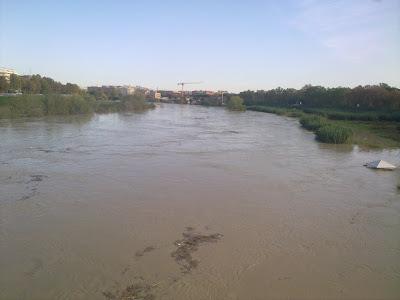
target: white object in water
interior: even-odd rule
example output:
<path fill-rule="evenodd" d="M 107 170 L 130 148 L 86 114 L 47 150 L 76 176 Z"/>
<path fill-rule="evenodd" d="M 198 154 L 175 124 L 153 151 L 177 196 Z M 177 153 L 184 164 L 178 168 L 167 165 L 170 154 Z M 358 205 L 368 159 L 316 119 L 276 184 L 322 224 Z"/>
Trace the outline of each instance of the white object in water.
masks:
<path fill-rule="evenodd" d="M 364 165 L 367 166 L 365 167 L 376 169 L 393 170 L 397 168 L 393 165 L 383 160 L 378 160 L 376 161 L 370 162 Z"/>

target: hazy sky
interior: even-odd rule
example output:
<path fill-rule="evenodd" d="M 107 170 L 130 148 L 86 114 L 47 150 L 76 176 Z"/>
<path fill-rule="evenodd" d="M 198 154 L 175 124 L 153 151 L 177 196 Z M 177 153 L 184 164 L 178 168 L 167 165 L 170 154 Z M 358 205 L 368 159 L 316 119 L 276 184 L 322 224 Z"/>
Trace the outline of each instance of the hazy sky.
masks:
<path fill-rule="evenodd" d="M 400 87 L 400 0 L 369 0 L 239 1 L 231 0 L 133 1 L 60 1 L 34 1 L 0 0 L 0 66 L 13 68 L 21 74 L 38 73 L 63 82 L 69 81 L 83 86 L 109 84 L 135 84 L 153 88 L 176 89 L 178 81 L 201 81 L 205 82 L 190 88 L 203 89 L 223 89 L 234 91 L 249 89 L 267 89 L 279 86 L 298 88 L 308 83 L 329 86 L 350 86 L 383 82 Z"/>

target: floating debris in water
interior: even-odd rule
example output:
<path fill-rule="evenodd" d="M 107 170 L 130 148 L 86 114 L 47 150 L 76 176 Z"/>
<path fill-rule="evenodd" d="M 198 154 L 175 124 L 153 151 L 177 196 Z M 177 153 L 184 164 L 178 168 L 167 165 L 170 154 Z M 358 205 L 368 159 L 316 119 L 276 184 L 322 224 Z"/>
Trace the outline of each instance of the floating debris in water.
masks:
<path fill-rule="evenodd" d="M 143 278 L 137 277 L 136 282 L 126 287 L 124 290 L 115 292 L 107 291 L 102 292 L 104 297 L 109 300 L 153 300 L 156 298 L 152 292 L 153 288 L 157 285 L 151 285 L 144 282 Z"/>
<path fill-rule="evenodd" d="M 33 258 L 32 260 L 32 264 L 33 264 L 31 268 L 26 272 L 25 271 L 25 275 L 32 277 L 33 276 L 40 270 L 43 268 L 43 261 L 39 258 Z"/>
<path fill-rule="evenodd" d="M 145 255 L 143 254 L 145 254 L 152 251 L 156 249 L 154 246 L 147 246 L 147 247 L 140 251 L 137 251 L 135 254 L 136 257 L 141 257 Z"/>
<path fill-rule="evenodd" d="M 222 234 L 217 233 L 206 235 L 196 233 L 194 227 L 186 227 L 184 232 L 182 233 L 183 238 L 173 243 L 178 248 L 170 254 L 180 266 L 183 274 L 191 273 L 189 272 L 198 266 L 198 261 L 192 258 L 192 253 L 198 250 L 198 247 L 203 244 L 216 242 L 222 238 Z M 160 282 L 153 284 L 148 284 L 142 276 L 137 276 L 133 278 L 133 283 L 129 285 L 124 289 L 120 289 L 116 287 L 110 289 L 112 290 L 103 291 L 102 294 L 107 300 L 155 300 L 154 290 L 159 287 Z M 147 253 L 157 249 L 155 246 L 148 246 L 141 250 L 136 252 L 135 257 L 139 258 Z M 131 267 L 129 265 L 122 270 L 121 275 L 125 276 Z M 174 278 L 164 282 L 171 284 L 177 282 L 180 278 Z"/>
<path fill-rule="evenodd" d="M 34 175 L 30 175 L 30 179 L 26 182 L 27 186 L 26 188 L 30 191 L 17 200 L 21 201 L 26 200 L 27 200 L 33 197 L 37 194 L 38 187 L 40 182 L 42 182 L 45 178 L 49 177 L 45 175 L 36 174 Z"/>
<path fill-rule="evenodd" d="M 198 248 L 201 244 L 217 242 L 219 240 L 224 236 L 218 233 L 206 235 L 195 233 L 193 227 L 187 227 L 185 232 L 183 234 L 183 239 L 175 241 L 174 245 L 178 248 L 170 254 L 180 266 L 183 273 L 188 273 L 194 268 L 198 267 L 198 261 L 192 258 L 192 253 L 198 250 Z"/>
<path fill-rule="evenodd" d="M 43 175 L 32 175 L 30 176 L 31 178 L 29 182 L 39 182 L 43 181 L 44 178 L 47 178 L 47 176 Z"/>

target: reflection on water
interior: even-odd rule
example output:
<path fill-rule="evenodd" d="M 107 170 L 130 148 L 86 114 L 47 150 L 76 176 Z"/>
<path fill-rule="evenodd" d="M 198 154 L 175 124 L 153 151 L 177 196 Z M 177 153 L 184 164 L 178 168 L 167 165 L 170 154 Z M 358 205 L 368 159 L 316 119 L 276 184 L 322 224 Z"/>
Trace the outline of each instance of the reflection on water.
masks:
<path fill-rule="evenodd" d="M 335 145 L 333 144 L 317 143 L 317 144 L 321 150 L 327 151 L 331 151 L 337 153 L 341 152 L 344 153 L 350 153 L 358 146 L 355 146 L 351 144 L 339 144 Z M 358 151 L 358 148 L 357 149 Z"/>
<path fill-rule="evenodd" d="M 400 297 L 400 196 L 396 187 L 400 180 L 399 172 L 378 172 L 362 167 L 365 162 L 382 158 L 396 164 L 400 163 L 400 151 L 360 151 L 357 147 L 324 145 L 314 141 L 314 135 L 299 128 L 297 120 L 257 112 L 233 113 L 217 108 L 171 105 L 161 105 L 158 109 L 138 114 L 115 114 L 0 121 L 0 299 L 98 299 L 127 298 L 168 299 L 265 299 L 270 298 L 395 299 Z"/>

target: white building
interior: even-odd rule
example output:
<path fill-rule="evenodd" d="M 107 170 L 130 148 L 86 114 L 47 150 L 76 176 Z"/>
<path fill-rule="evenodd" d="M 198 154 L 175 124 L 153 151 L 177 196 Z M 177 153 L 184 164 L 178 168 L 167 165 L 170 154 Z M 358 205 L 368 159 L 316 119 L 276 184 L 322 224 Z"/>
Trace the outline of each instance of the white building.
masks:
<path fill-rule="evenodd" d="M 127 94 L 130 95 L 134 94 L 136 89 L 134 88 L 136 87 L 130 86 L 125 86 L 126 90 L 127 90 Z"/>
<path fill-rule="evenodd" d="M 0 68 L 0 77 L 5 77 L 8 82 L 10 80 L 10 76 L 13 74 L 18 75 L 13 69 Z"/>
<path fill-rule="evenodd" d="M 125 86 L 118 86 L 116 87 L 119 92 L 123 95 L 131 95 L 135 93 L 136 88 L 132 86 L 128 85 L 123 85 Z"/>

